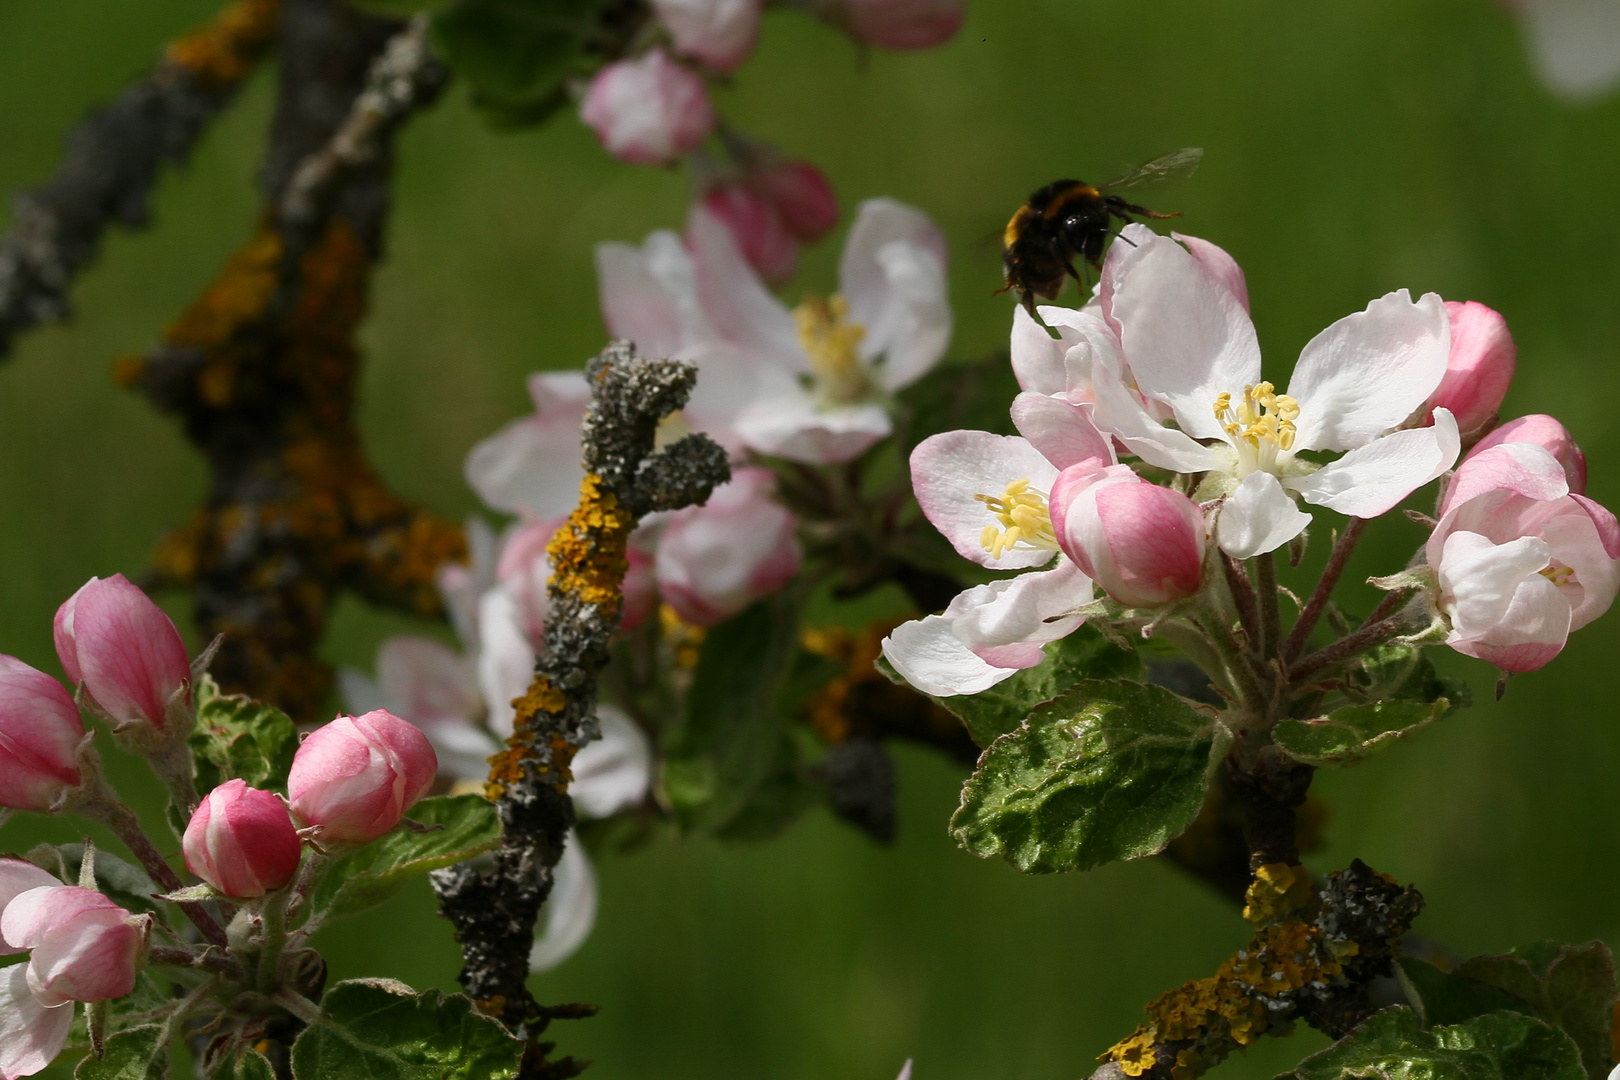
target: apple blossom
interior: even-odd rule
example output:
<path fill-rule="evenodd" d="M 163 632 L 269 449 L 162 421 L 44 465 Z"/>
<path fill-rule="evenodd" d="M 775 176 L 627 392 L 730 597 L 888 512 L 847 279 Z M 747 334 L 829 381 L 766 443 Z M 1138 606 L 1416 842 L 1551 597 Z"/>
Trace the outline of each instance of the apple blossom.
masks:
<path fill-rule="evenodd" d="M 1397 430 L 1432 395 L 1444 376 L 1450 348 L 1450 321 L 1442 300 L 1431 293 L 1415 303 L 1404 290 L 1389 294 L 1318 334 L 1303 350 L 1286 394 L 1260 378 L 1260 354 L 1252 324 L 1230 281 L 1175 241 L 1133 224 L 1110 252 L 1102 276 L 1133 387 L 1102 356 L 1093 359 L 1092 373 L 1097 423 L 1148 463 L 1179 472 L 1208 474 L 1195 497 L 1202 501 L 1230 495 L 1217 523 L 1217 538 L 1224 551 L 1240 559 L 1275 549 L 1303 531 L 1310 517 L 1297 509 L 1294 495 L 1353 517 L 1376 517 L 1451 467 L 1461 449 L 1457 423 L 1448 409 L 1435 408 L 1433 427 Z M 1297 456 L 1305 450 L 1349 452 L 1324 466 Z M 1168 407 L 1177 427 L 1165 427 L 1146 406 L 1145 399 Z"/>
<path fill-rule="evenodd" d="M 169 705 L 187 693 L 192 672 L 184 644 L 171 619 L 137 587 L 118 573 L 107 579 L 93 578 L 59 608 L 54 623 L 55 648 L 70 683 L 81 685 L 100 708 L 121 725 L 144 723 L 160 729 L 166 725 Z"/>
<path fill-rule="evenodd" d="M 467 481 L 485 503 L 493 508 L 541 519 L 566 514 L 574 505 L 584 473 L 579 461 L 580 428 L 590 399 L 590 390 L 581 371 L 535 373 L 528 378 L 528 389 L 535 408 L 533 415 L 513 422 L 478 443 L 468 455 L 464 468 Z"/>
<path fill-rule="evenodd" d="M 705 505 L 678 510 L 667 517 L 656 555 L 656 575 L 661 594 L 684 621 L 711 627 L 745 608 L 755 600 L 779 590 L 797 574 L 803 554 L 795 534 L 797 523 L 792 514 L 773 499 L 775 479 L 767 469 L 737 469 L 729 482 L 716 489 Z"/>
<path fill-rule="evenodd" d="M 1130 608 L 1155 607 L 1196 593 L 1201 579 L 1205 532 L 1201 509 L 1183 494 L 1142 480 L 1127 466 L 1091 459 L 1065 468 L 1052 485 L 1050 495 L 1050 524 L 1060 548 L 1111 597 Z"/>
<path fill-rule="evenodd" d="M 1464 462 L 1495 446 L 1510 442 L 1523 442 L 1538 445 L 1553 455 L 1563 466 L 1570 491 L 1576 494 L 1585 494 L 1587 471 L 1585 456 L 1567 429 L 1553 417 L 1543 414 L 1531 414 L 1506 422 L 1493 430 L 1476 444 L 1465 458 Z"/>
<path fill-rule="evenodd" d="M 382 709 L 355 716 L 341 716 L 310 734 L 297 749 L 287 782 L 292 811 L 307 825 L 322 825 L 324 840 L 368 842 L 393 829 L 410 806 L 427 794 L 437 771 L 437 759 L 431 744 L 418 728 Z"/>
<path fill-rule="evenodd" d="M 302 847 L 286 806 L 275 794 L 250 788 L 243 779 L 231 779 L 218 786 L 201 801 L 185 830 L 182 844 L 187 868 L 223 894 L 237 898 L 258 897 L 287 885 L 297 873 Z"/>
<path fill-rule="evenodd" d="M 79 711 L 71 696 L 56 680 L 13 657 L 0 655 L 0 807 L 36 811 L 51 810 L 66 789 L 79 785 L 81 779 L 75 753 L 85 734 Z"/>
<path fill-rule="evenodd" d="M 74 1017 L 74 1009 L 67 1003 L 48 1007 L 30 990 L 27 979 L 28 965 L 18 964 L 0 970 L 0 1080 L 15 1080 L 41 1072 L 59 1055 L 67 1043 Z"/>
<path fill-rule="evenodd" d="M 16 858 L 0 858 L 0 918 L 5 909 L 17 896 L 37 888 L 58 886 L 62 884 L 56 877 L 32 863 Z M 0 956 L 11 955 L 26 951 L 24 947 L 10 945 L 0 936 Z"/>
<path fill-rule="evenodd" d="M 1541 668 L 1562 650 L 1568 635 L 1607 610 L 1620 587 L 1620 525 L 1609 511 L 1581 495 L 1569 493 L 1562 464 L 1538 445 L 1508 442 L 1488 449 L 1459 468 L 1451 489 L 1461 492 L 1434 530 L 1426 546 L 1427 560 L 1436 572 L 1435 604 L 1449 630 L 1445 641 L 1460 652 L 1489 661 L 1504 671 L 1523 672 Z"/>
<path fill-rule="evenodd" d="M 677 53 L 697 60 L 718 71 L 729 72 L 741 64 L 752 50 L 757 37 L 763 0 L 652 0 L 653 13 L 669 32 Z"/>
<path fill-rule="evenodd" d="M 695 149 L 712 131 L 717 121 L 702 77 L 671 59 L 662 48 L 654 48 L 640 58 L 616 61 L 603 67 L 592 79 L 581 106 L 581 120 L 594 131 L 605 149 L 620 160 L 638 164 L 669 164 Z"/>
<path fill-rule="evenodd" d="M 0 935 L 12 950 L 29 950 L 26 981 L 34 996 L 48 1009 L 71 1001 L 98 1002 L 127 995 L 134 987 L 138 960 L 145 943 L 148 917 L 137 917 L 93 889 L 51 883 L 28 890 L 10 899 L 0 917 Z"/>
<path fill-rule="evenodd" d="M 1429 407 L 1444 407 L 1453 414 L 1461 432 L 1473 432 L 1495 416 L 1510 386 L 1516 367 L 1516 347 L 1503 317 L 1497 312 L 1478 302 L 1448 302 L 1446 306 L 1451 330 L 1451 341 L 1446 373 L 1430 400 Z"/>
<path fill-rule="evenodd" d="M 770 285 L 779 286 L 790 280 L 797 265 L 798 244 L 776 207 L 764 196 L 747 187 L 727 184 L 717 187 L 702 199 L 704 209 L 727 227 L 749 265 Z"/>
<path fill-rule="evenodd" d="M 964 0 L 842 0 L 842 14 L 852 32 L 862 39 L 884 48 L 900 50 L 928 48 L 949 40 L 959 28 L 965 16 Z"/>

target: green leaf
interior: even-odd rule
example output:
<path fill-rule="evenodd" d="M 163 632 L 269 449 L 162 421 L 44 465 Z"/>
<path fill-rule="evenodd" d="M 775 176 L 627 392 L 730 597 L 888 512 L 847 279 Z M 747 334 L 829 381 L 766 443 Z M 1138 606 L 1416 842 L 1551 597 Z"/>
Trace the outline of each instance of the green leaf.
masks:
<path fill-rule="evenodd" d="M 274 707 L 241 695 L 223 695 L 211 677 L 204 675 L 197 686 L 198 722 L 188 741 L 195 756 L 198 789 L 205 794 L 228 779 L 239 778 L 259 789 L 284 791 L 287 775 L 299 743 L 297 729 L 287 715 Z"/>
<path fill-rule="evenodd" d="M 695 832 L 719 832 L 744 815 L 756 798 L 778 799 L 785 772 L 793 773 L 796 754 L 789 740 L 786 699 L 799 692 L 792 675 L 799 646 L 798 606 L 793 598 L 778 593 L 707 632 L 682 715 L 665 735 L 662 768 L 662 788 L 683 829 Z"/>
<path fill-rule="evenodd" d="M 523 1043 L 509 1035 L 496 1021 L 476 1014 L 468 997 L 432 991 L 417 994 L 406 985 L 388 980 L 356 980 L 339 983 L 327 992 L 322 1003 L 323 1020 L 306 1028 L 292 1047 L 292 1067 L 295 1080 L 506 1080 L 517 1075 L 523 1052 Z"/>
<path fill-rule="evenodd" d="M 449 66 L 471 86 L 473 100 L 495 124 L 511 127 L 539 123 L 567 101 L 566 82 L 571 75 L 587 73 L 591 64 L 581 45 L 596 20 L 599 0 L 461 0 L 433 18 L 434 41 Z"/>
<path fill-rule="evenodd" d="M 1585 1080 L 1579 1053 L 1567 1035 L 1541 1021 L 1521 1013 L 1504 1011 L 1485 1014 L 1461 1024 L 1423 1030 L 1414 1011 L 1402 1005 L 1382 1010 L 1331 1047 L 1305 1059 L 1289 1076 L 1299 1080 Z"/>
<path fill-rule="evenodd" d="M 99 1060 L 88 1054 L 74 1072 L 75 1080 L 160 1080 L 168 1074 L 168 1048 L 164 1039 L 164 1028 L 159 1025 L 143 1025 L 114 1034 L 108 1038 L 103 1057 Z"/>
<path fill-rule="evenodd" d="M 219 1065 L 210 1075 L 210 1080 L 275 1080 L 274 1069 L 267 1058 L 253 1049 L 246 1049 L 238 1057 L 229 1059 Z"/>
<path fill-rule="evenodd" d="M 1025 669 L 979 694 L 932 698 L 935 702 L 962 719 L 972 737 L 982 747 L 988 747 L 995 739 L 1016 729 L 1036 706 L 1052 700 L 1083 679 L 1107 680 L 1140 678 L 1145 669 L 1139 655 L 1110 643 L 1096 628 L 1083 624 L 1077 631 L 1045 646 L 1045 659 L 1033 668 Z M 882 658 L 878 666 L 890 680 L 905 685 L 904 679 Z"/>
<path fill-rule="evenodd" d="M 1485 1014 L 1505 1010 L 1533 1013 L 1533 1008 L 1518 997 L 1489 985 L 1446 972 L 1428 962 L 1412 957 L 1404 957 L 1399 960 L 1398 976 L 1408 999 L 1425 1027 L 1456 1025 Z"/>
<path fill-rule="evenodd" d="M 1439 675 L 1431 661 L 1420 647 L 1405 645 L 1387 645 L 1370 650 L 1364 658 L 1360 670 L 1352 675 L 1352 683 L 1359 694 L 1370 700 L 1399 699 L 1432 703 L 1442 697 L 1449 701 L 1453 711 L 1472 705 L 1472 694 L 1466 684 Z"/>
<path fill-rule="evenodd" d="M 431 831 L 417 832 L 401 827 L 337 860 L 326 872 L 310 900 L 314 918 L 323 922 L 378 905 L 396 893 L 410 878 L 472 858 L 496 845 L 502 832 L 495 806 L 478 794 L 428 798 L 413 806 L 407 817 L 425 826 L 443 826 Z"/>
<path fill-rule="evenodd" d="M 1617 996 L 1615 964 L 1606 944 L 1595 941 L 1582 945 L 1562 945 L 1548 941 L 1522 946 L 1505 955 L 1471 958 L 1458 966 L 1455 975 L 1494 987 L 1525 1001 L 1547 1020 L 1562 1029 L 1579 1048 L 1589 1076 L 1602 1080 L 1607 1076 L 1611 1050 L 1610 1035 Z"/>
<path fill-rule="evenodd" d="M 1087 680 L 1032 713 L 1020 728 L 994 741 L 963 790 L 962 803 L 951 819 L 951 832 L 966 849 L 984 858 L 999 853 L 1025 873 L 1075 870 L 1156 853 L 1190 824 L 1199 811 L 1212 769 L 1224 754 L 1228 737 L 1211 716 L 1161 687 L 1129 682 Z"/>
<path fill-rule="evenodd" d="M 1450 707 L 1447 699 L 1441 698 L 1431 703 L 1393 700 L 1341 708 L 1324 717 L 1309 720 L 1285 719 L 1275 726 L 1272 736 L 1277 745 L 1296 760 L 1319 767 L 1346 767 L 1357 764 L 1398 741 L 1412 736 L 1424 726 L 1442 717 Z"/>

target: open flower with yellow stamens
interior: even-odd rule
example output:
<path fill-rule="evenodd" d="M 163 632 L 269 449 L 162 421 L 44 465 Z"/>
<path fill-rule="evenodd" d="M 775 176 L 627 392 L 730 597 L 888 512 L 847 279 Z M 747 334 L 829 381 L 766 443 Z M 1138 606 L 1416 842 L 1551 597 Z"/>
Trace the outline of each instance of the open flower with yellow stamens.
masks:
<path fill-rule="evenodd" d="M 1304 347 L 1285 394 L 1261 377 L 1261 357 L 1253 325 L 1233 278 L 1175 240 L 1134 224 L 1110 251 L 1101 288 L 1107 321 L 1117 331 L 1124 365 L 1099 354 L 1091 366 L 1097 424 L 1150 464 L 1185 474 L 1205 474 L 1197 499 L 1226 498 L 1216 535 L 1224 551 L 1240 559 L 1276 549 L 1298 535 L 1310 521 L 1294 498 L 1366 519 L 1383 514 L 1452 466 L 1461 450 L 1457 423 L 1448 409 L 1434 408 L 1432 427 L 1408 427 L 1446 375 L 1451 330 L 1445 304 L 1433 293 L 1414 301 L 1405 290 L 1392 292 L 1326 329 Z M 1304 451 L 1345 452 L 1326 465 L 1299 456 Z M 1168 407 L 1176 426 L 1162 425 L 1148 407 Z"/>

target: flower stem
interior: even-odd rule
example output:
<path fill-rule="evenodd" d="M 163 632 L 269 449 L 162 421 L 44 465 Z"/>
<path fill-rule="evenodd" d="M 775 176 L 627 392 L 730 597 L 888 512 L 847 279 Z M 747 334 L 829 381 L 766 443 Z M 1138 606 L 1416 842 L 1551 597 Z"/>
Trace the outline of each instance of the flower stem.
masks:
<path fill-rule="evenodd" d="M 288 893 L 278 892 L 265 896 L 261 911 L 261 944 L 256 981 L 258 991 L 267 995 L 273 995 L 281 984 L 280 972 L 281 960 L 287 939 L 286 932 Z"/>
<path fill-rule="evenodd" d="M 1197 624 L 1219 654 L 1227 673 L 1226 682 L 1234 687 L 1245 705 L 1257 710 L 1263 708 L 1265 697 L 1250 659 L 1238 645 L 1226 625 L 1226 617 L 1211 603 L 1197 613 Z"/>
<path fill-rule="evenodd" d="M 1260 656 L 1268 661 L 1277 656 L 1280 643 L 1280 617 L 1278 584 L 1275 562 L 1272 552 L 1266 552 L 1256 557 L 1258 583 L 1257 590 L 1261 616 L 1261 639 Z"/>
<path fill-rule="evenodd" d="M 1315 588 L 1301 612 L 1283 647 L 1282 657 L 1285 662 L 1292 662 L 1300 654 L 1317 622 L 1325 609 L 1344 570 L 1368 523 L 1367 519 L 1351 518 L 1346 528 L 1335 543 L 1326 566 Z"/>
<path fill-rule="evenodd" d="M 1223 553 L 1220 557 L 1240 624 L 1252 647 L 1258 643 L 1259 616 L 1254 587 L 1246 569 L 1242 563 Z"/>
<path fill-rule="evenodd" d="M 117 800 L 109 788 L 93 796 L 79 807 L 80 812 L 104 824 L 115 833 L 158 886 L 166 892 L 175 892 L 185 885 L 144 832 L 134 812 Z M 227 937 L 224 930 L 205 908 L 194 902 L 180 902 L 178 906 L 208 941 L 221 947 L 227 946 Z"/>
<path fill-rule="evenodd" d="M 177 967 L 200 968 L 239 980 L 242 974 L 240 966 L 230 957 L 212 950 L 196 951 L 186 948 L 155 946 L 148 949 L 147 956 L 153 962 Z"/>
<path fill-rule="evenodd" d="M 1409 621 L 1400 614 L 1375 621 L 1370 620 L 1357 630 L 1333 643 L 1307 656 L 1291 667 L 1288 672 L 1289 683 L 1300 683 L 1323 668 L 1353 656 L 1398 635 Z"/>

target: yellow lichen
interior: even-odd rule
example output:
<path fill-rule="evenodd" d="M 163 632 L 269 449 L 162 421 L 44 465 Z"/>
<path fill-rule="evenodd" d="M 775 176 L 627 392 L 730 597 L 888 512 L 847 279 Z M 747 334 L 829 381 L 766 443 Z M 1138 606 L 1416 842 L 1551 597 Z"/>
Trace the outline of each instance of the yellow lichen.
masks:
<path fill-rule="evenodd" d="M 1308 905 L 1313 895 L 1313 884 L 1309 873 L 1303 866 L 1278 862 L 1267 864 L 1258 868 L 1245 896 L 1246 905 L 1243 911 L 1243 918 L 1257 926 L 1276 921 Z"/>
<path fill-rule="evenodd" d="M 617 498 L 596 474 L 587 474 L 582 481 L 580 500 L 567 522 L 556 531 L 547 546 L 547 554 L 553 568 L 552 583 L 562 590 L 578 596 L 582 601 L 616 613 L 622 598 L 622 582 L 628 567 L 626 554 L 629 535 L 635 525 L 635 518 L 620 505 Z"/>
<path fill-rule="evenodd" d="M 273 40 L 277 29 L 278 0 L 239 0 L 223 10 L 215 19 L 172 42 L 166 49 L 166 59 L 209 86 L 223 89 L 243 79 Z"/>
<path fill-rule="evenodd" d="M 1154 1047 L 1154 1040 L 1150 1029 L 1139 1028 L 1134 1034 L 1116 1045 L 1098 1059 L 1102 1061 L 1116 1061 L 1127 1076 L 1138 1077 L 1154 1067 L 1157 1062 L 1157 1053 Z"/>

